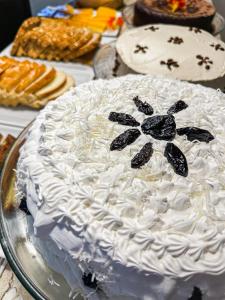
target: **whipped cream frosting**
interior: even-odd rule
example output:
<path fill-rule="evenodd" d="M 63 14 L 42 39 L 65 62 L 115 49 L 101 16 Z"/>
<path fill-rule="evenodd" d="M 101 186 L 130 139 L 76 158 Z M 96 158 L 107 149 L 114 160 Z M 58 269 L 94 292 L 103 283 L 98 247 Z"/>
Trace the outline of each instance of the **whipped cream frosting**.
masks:
<path fill-rule="evenodd" d="M 207 32 L 203 30 L 196 28 L 185 27 L 181 26 L 157 24 L 151 24 L 146 26 L 140 27 L 126 31 L 118 38 L 116 45 L 117 51 L 125 64 L 134 71 L 141 74 L 162 75 L 177 79 L 192 81 L 207 81 L 222 77 L 225 73 L 225 43 L 217 39 Z"/>
<path fill-rule="evenodd" d="M 144 300 L 169 299 L 177 300 L 190 298 L 194 286 L 200 287 L 206 299 L 224 299 L 225 289 L 223 283 L 225 276 L 225 95 L 219 91 L 187 83 L 160 77 L 131 75 L 108 81 L 100 80 L 81 85 L 48 105 L 38 116 L 29 132 L 26 142 L 22 148 L 17 168 L 17 183 L 19 192 L 26 196 L 28 207 L 34 217 L 34 230 L 38 237 L 51 243 L 60 260 L 68 265 L 69 271 L 63 272 L 74 291 L 79 287 L 84 295 L 92 299 L 101 299 L 97 292 L 93 293 L 82 284 L 82 272 L 91 272 L 97 279 L 105 295 L 111 299 L 139 299 Z M 108 120 L 110 112 L 128 113 L 141 123 L 146 117 L 143 113 L 139 112 L 133 102 L 135 95 L 152 105 L 155 114 L 163 115 L 176 101 L 183 100 L 189 107 L 174 115 L 177 128 L 192 126 L 210 131 L 215 138 L 210 143 L 190 142 L 183 136 L 176 135 L 174 142 L 186 156 L 190 172 L 186 178 L 176 174 L 164 156 L 166 142 L 154 139 L 143 134 L 133 143 L 121 151 L 109 151 L 112 140 L 128 128 Z M 130 165 L 131 158 L 148 142 L 152 142 L 154 151 L 153 155 L 149 162 L 139 170 L 132 169 Z"/>

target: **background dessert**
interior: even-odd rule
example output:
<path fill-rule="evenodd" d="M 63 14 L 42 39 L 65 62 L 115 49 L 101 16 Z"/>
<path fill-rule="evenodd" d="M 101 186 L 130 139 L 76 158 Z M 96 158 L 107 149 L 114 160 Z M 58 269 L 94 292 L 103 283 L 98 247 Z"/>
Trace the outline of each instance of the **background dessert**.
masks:
<path fill-rule="evenodd" d="M 216 12 L 215 8 L 213 4 L 206 0 L 138 0 L 135 4 L 134 25 L 139 26 L 154 23 L 164 23 L 196 27 L 204 29 L 210 31 L 211 27 L 211 23 L 214 16 Z"/>
<path fill-rule="evenodd" d="M 118 39 L 116 43 L 116 48 L 119 55 L 128 67 L 138 73 L 146 74 L 159 75 L 190 81 L 210 81 L 223 76 L 225 73 L 225 67 L 221 62 L 225 60 L 225 44 L 212 36 L 211 34 L 198 28 L 161 24 L 153 24 L 146 26 L 140 27 L 124 32 Z"/>

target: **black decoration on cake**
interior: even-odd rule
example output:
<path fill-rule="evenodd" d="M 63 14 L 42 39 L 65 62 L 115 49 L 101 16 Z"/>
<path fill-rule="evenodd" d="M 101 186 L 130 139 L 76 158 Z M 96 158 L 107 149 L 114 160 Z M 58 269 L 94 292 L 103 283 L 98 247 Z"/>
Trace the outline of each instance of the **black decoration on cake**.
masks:
<path fill-rule="evenodd" d="M 158 29 L 159 31 L 159 27 L 151 26 L 148 27 L 143 30 L 147 30 L 145 31 L 150 30 L 153 32 L 157 31 Z"/>
<path fill-rule="evenodd" d="M 148 49 L 148 47 L 146 46 L 136 45 L 136 50 L 135 48 L 134 53 L 140 53 L 138 52 L 146 53 Z"/>
<path fill-rule="evenodd" d="M 205 66 L 205 69 L 208 70 L 210 69 L 212 64 L 213 64 L 213 62 L 210 58 L 206 56 L 207 57 L 203 57 L 202 55 L 198 55 L 195 57 L 199 60 L 198 63 L 199 66 Z"/>
<path fill-rule="evenodd" d="M 169 59 L 166 61 L 161 61 L 160 64 L 162 65 L 166 65 L 171 72 L 172 68 L 172 67 L 176 68 L 180 67 L 179 66 L 178 62 L 173 60 L 174 59 Z"/>
<path fill-rule="evenodd" d="M 216 51 L 220 50 L 221 51 L 225 51 L 225 49 L 219 44 L 214 44 L 214 43 L 209 46 L 213 47 Z"/>
<path fill-rule="evenodd" d="M 135 169 L 135 168 L 139 168 L 147 163 L 150 159 L 153 153 L 153 150 L 152 143 L 148 142 L 150 143 L 146 143 L 143 147 L 134 157 L 131 162 L 131 167 Z"/>
<path fill-rule="evenodd" d="M 177 146 L 172 143 L 167 143 L 164 153 L 164 155 L 173 168 L 176 174 L 186 177 L 188 174 L 188 167 L 186 158 L 182 152 Z"/>
<path fill-rule="evenodd" d="M 184 43 L 183 39 L 179 37 L 171 37 L 168 41 L 168 43 L 172 43 L 178 45 L 182 44 L 183 43 Z"/>
<path fill-rule="evenodd" d="M 123 113 L 111 112 L 109 116 L 109 120 L 113 122 L 117 122 L 119 124 L 127 126 L 136 127 L 140 126 L 140 123 L 135 120 L 135 118 L 128 114 Z"/>
<path fill-rule="evenodd" d="M 213 135 L 208 131 L 206 130 L 194 127 L 187 127 L 183 128 L 177 129 L 177 134 L 181 136 L 186 134 L 187 140 L 192 141 L 197 141 L 204 142 L 208 143 L 214 139 Z"/>
<path fill-rule="evenodd" d="M 199 28 L 194 27 L 190 27 L 189 30 L 190 31 L 192 31 L 197 34 L 198 33 L 202 33 L 202 30 Z"/>
<path fill-rule="evenodd" d="M 174 114 L 179 112 L 187 108 L 189 106 L 182 100 L 177 101 L 174 105 L 171 106 L 167 112 L 167 114 Z"/>
<path fill-rule="evenodd" d="M 214 139 L 214 136 L 207 130 L 195 127 L 186 127 L 177 129 L 175 119 L 173 115 L 187 108 L 188 106 L 183 100 L 179 100 L 169 108 L 166 115 L 157 115 L 146 118 L 141 125 L 142 134 L 149 135 L 153 138 L 158 140 L 171 141 L 166 144 L 164 154 L 176 174 L 186 177 L 188 174 L 188 164 L 185 156 L 177 146 L 171 142 L 175 137 L 177 133 L 179 136 L 186 135 L 188 141 L 196 141 L 208 143 Z M 117 150 L 120 151 L 137 140 L 141 133 L 140 129 L 134 128 L 136 129 L 128 129 L 113 140 L 110 146 L 111 151 Z M 149 161 L 153 154 L 153 144 L 149 140 L 133 158 L 131 161 L 131 167 L 135 169 L 140 168 L 145 165 Z M 130 115 L 123 113 L 110 112 L 109 116 L 109 120 L 113 122 L 117 122 L 118 124 L 138 127 L 141 124 Z M 142 102 L 137 95 L 133 100 L 138 110 L 146 115 L 150 115 L 154 113 L 152 106 L 146 102 Z"/>
<path fill-rule="evenodd" d="M 141 126 L 142 132 L 146 135 L 150 135 L 154 138 L 158 140 L 164 140 L 168 141 L 173 140 L 176 134 L 176 126 L 175 119 L 173 115 L 155 115 L 157 116 L 150 117 L 144 120 Z"/>
<path fill-rule="evenodd" d="M 194 287 L 192 295 L 188 300 L 202 300 L 202 294 L 201 290 L 197 287 Z"/>
<path fill-rule="evenodd" d="M 117 138 L 115 138 L 111 144 L 110 149 L 111 151 L 118 150 L 122 150 L 127 146 L 133 143 L 141 134 L 141 132 L 137 129 L 129 129 L 124 132 L 125 133 L 120 134 Z"/>
<path fill-rule="evenodd" d="M 97 289 L 98 287 L 98 282 L 96 278 L 94 276 L 94 279 L 92 273 L 87 273 L 89 274 L 84 273 L 82 277 L 82 278 L 84 285 L 92 289 Z"/>
<path fill-rule="evenodd" d="M 19 208 L 21 210 L 27 214 L 27 215 L 31 215 L 30 211 L 28 210 L 26 198 L 24 197 L 23 197 L 20 203 Z"/>
<path fill-rule="evenodd" d="M 137 95 L 133 100 L 135 104 L 138 109 L 138 111 L 139 111 L 145 114 L 146 115 L 152 115 L 153 113 L 153 109 L 151 105 L 149 103 L 141 101 Z"/>

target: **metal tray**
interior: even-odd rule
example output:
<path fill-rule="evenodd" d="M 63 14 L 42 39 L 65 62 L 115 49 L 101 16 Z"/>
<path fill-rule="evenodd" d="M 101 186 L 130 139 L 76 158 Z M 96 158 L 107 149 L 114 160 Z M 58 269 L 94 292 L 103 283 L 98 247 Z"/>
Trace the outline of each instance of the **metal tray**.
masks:
<path fill-rule="evenodd" d="M 70 288 L 63 277 L 49 268 L 41 256 L 37 251 L 31 241 L 28 229 L 29 221 L 32 223 L 32 216 L 26 216 L 21 210 L 16 210 L 8 213 L 4 212 L 3 208 L 5 201 L 15 199 L 14 185 L 15 179 L 15 171 L 16 165 L 19 155 L 19 151 L 25 140 L 29 126 L 19 136 L 11 150 L 5 163 L 1 176 L 1 190 L 0 221 L 0 239 L 3 250 L 8 261 L 12 269 L 20 281 L 34 299 L 41 300 L 63 300 L 70 299 Z"/>

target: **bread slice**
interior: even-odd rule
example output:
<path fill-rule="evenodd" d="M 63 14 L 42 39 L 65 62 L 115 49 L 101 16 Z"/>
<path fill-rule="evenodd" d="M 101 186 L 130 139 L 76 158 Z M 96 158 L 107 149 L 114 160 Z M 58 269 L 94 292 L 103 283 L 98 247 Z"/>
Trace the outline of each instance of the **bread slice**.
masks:
<path fill-rule="evenodd" d="M 56 75 L 56 71 L 53 67 L 49 66 L 47 66 L 46 70 L 42 76 L 41 76 L 34 82 L 25 89 L 24 92 L 28 93 L 32 93 L 33 94 L 40 90 L 42 88 L 47 85 L 54 79 Z"/>
<path fill-rule="evenodd" d="M 55 78 L 47 85 L 43 87 L 43 88 L 39 90 L 35 93 L 39 98 L 43 98 L 48 96 L 52 94 L 57 90 L 63 86 L 67 80 L 66 75 L 64 72 L 57 71 L 56 74 Z"/>
<path fill-rule="evenodd" d="M 21 79 L 27 75 L 31 69 L 31 63 L 28 61 L 24 61 L 22 62 L 18 62 L 15 64 L 13 64 L 7 68 L 1 76 L 0 81 L 0 87 L 1 89 L 5 89 L 6 91 L 10 91 L 16 87 L 19 83 Z"/>
<path fill-rule="evenodd" d="M 76 53 L 76 55 L 74 55 L 74 58 L 77 58 L 86 54 L 87 53 L 91 52 L 92 50 L 96 49 L 100 42 L 101 36 L 100 34 L 96 33 L 94 33 L 92 39 L 89 40 L 85 45 L 80 48 L 79 49 Z"/>
<path fill-rule="evenodd" d="M 53 93 L 37 101 L 35 102 L 37 103 L 33 103 L 33 107 L 35 108 L 39 108 L 45 106 L 48 102 L 57 98 L 62 95 L 71 88 L 75 85 L 75 82 L 72 76 L 67 75 L 66 77 L 66 81 L 62 87 L 61 87 Z"/>
<path fill-rule="evenodd" d="M 18 93 L 22 92 L 34 82 L 41 76 L 45 73 L 46 69 L 46 66 L 44 65 L 40 65 L 36 63 L 33 63 L 32 66 L 33 67 L 30 71 L 20 82 L 17 86 L 15 90 L 16 93 Z"/>

